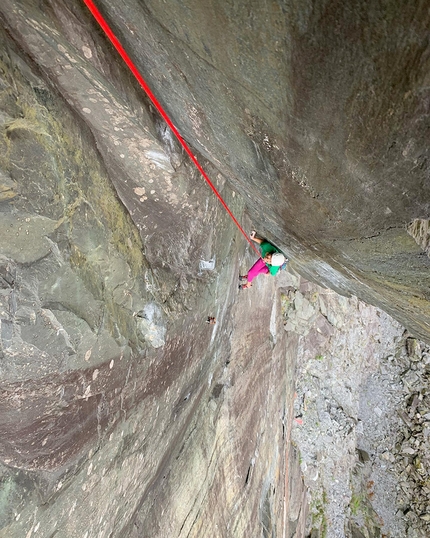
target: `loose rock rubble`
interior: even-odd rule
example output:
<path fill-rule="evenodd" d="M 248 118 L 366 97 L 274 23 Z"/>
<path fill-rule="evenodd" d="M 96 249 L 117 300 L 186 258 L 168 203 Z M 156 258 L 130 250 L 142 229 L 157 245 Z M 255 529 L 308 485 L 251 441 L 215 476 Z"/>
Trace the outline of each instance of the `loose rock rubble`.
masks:
<path fill-rule="evenodd" d="M 303 281 L 298 281 L 297 287 L 286 290 L 283 299 L 284 329 L 299 335 L 299 347 L 293 440 L 300 452 L 301 468 L 310 498 L 309 536 L 337 538 L 350 537 L 423 538 L 430 535 L 430 396 L 428 385 L 430 370 L 430 349 L 415 339 L 387 314 L 352 297 L 346 298 Z"/>
<path fill-rule="evenodd" d="M 402 377 L 403 385 L 403 401 L 398 413 L 402 423 L 396 438 L 393 454 L 389 456 L 399 479 L 397 501 L 398 508 L 403 511 L 408 521 L 409 526 L 420 532 L 419 536 L 430 536 L 430 390 L 429 386 L 430 368 L 430 348 L 411 337 L 407 337 L 405 341 L 405 353 L 399 357 L 399 363 L 406 369 Z"/>

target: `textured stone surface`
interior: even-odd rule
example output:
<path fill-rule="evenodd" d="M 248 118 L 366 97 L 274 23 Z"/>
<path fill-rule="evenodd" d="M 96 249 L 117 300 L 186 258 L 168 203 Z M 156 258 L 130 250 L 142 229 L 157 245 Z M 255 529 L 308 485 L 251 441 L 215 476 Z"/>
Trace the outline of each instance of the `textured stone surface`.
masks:
<path fill-rule="evenodd" d="M 281 298 L 285 331 L 298 336 L 296 392 L 292 438 L 300 456 L 300 464 L 310 499 L 307 536 L 344 538 L 388 536 L 394 538 L 423 538 L 428 536 L 428 498 L 430 491 L 427 485 L 429 450 L 428 436 L 430 419 L 428 393 L 429 347 L 415 339 L 387 314 L 354 298 L 346 298 L 299 279 Z"/>
<path fill-rule="evenodd" d="M 280 533 L 289 520 L 286 487 L 301 499 L 300 482 L 292 485 L 286 476 L 292 375 L 287 376 L 286 347 L 283 332 L 275 346 L 270 335 L 279 329 L 277 316 L 271 312 L 277 283 L 268 279 L 260 290 L 253 290 L 257 308 L 249 308 L 251 296 L 241 296 L 237 306 L 238 254 L 242 259 L 245 245 L 236 241 L 234 227 L 215 198 L 201 182 L 120 66 L 104 55 L 103 39 L 93 44 L 89 19 L 86 27 L 62 4 L 35 6 L 29 4 L 3 6 L 9 32 L 2 31 L 1 156 L 1 343 L 0 452 L 1 462 L 0 535 L 9 538 L 28 536 L 183 536 L 250 535 L 263 527 L 267 536 Z M 208 164 L 212 177 L 233 210 L 240 214 L 244 204 L 218 172 Z M 208 313 L 217 316 L 215 327 L 205 324 Z M 297 525 L 304 514 L 296 510 L 292 522 Z M 255 316 L 267 320 L 255 327 Z"/>
<path fill-rule="evenodd" d="M 388 315 L 371 306 L 358 301 L 356 297 L 348 298 L 342 297 L 330 290 L 299 280 L 294 288 L 282 297 L 285 330 L 299 336 L 297 352 L 297 396 L 294 405 L 296 419 L 293 423 L 292 437 L 300 452 L 301 468 L 311 497 L 308 534 L 313 531 L 315 536 L 339 538 L 355 536 L 350 527 L 368 537 L 384 535 L 398 538 L 408 536 L 422 536 L 407 532 L 403 513 L 393 501 L 396 497 L 396 477 L 391 475 L 381 456 L 394 439 L 399 429 L 397 410 L 401 393 L 401 383 L 397 381 L 401 368 L 393 368 L 395 375 L 380 382 L 375 381 L 390 358 L 401 349 L 404 329 Z M 366 456 L 368 464 L 365 470 L 360 451 Z"/>
<path fill-rule="evenodd" d="M 429 324 L 428 287 L 429 259 L 406 232 L 406 226 L 415 219 L 429 218 L 429 165 L 428 126 L 430 53 L 428 43 L 429 11 L 425 2 L 392 1 L 386 2 L 267 2 L 209 4 L 194 0 L 164 4 L 153 0 L 143 3 L 135 1 L 103 4 L 103 10 L 163 103 L 188 139 L 221 170 L 243 195 L 256 223 L 294 257 L 300 272 L 347 293 L 353 293 L 391 313 L 420 336 L 428 338 Z"/>
<path fill-rule="evenodd" d="M 292 285 L 287 277 L 259 280 L 253 288 L 238 296 L 237 277 L 254 260 L 223 209 L 190 164 L 82 3 L 44 0 L 3 0 L 1 4 L 0 59 L 0 453 L 1 463 L 0 536 L 8 538 L 126 536 L 303 536 L 307 512 L 297 453 L 288 445 L 297 340 L 281 329 L 279 288 Z M 293 260 L 292 265 L 303 275 L 347 294 L 353 293 L 385 309 L 422 338 L 429 340 L 428 201 L 429 13 L 425 2 L 228 2 L 128 0 L 98 4 L 238 218 L 274 240 Z M 299 307 L 302 320 L 328 331 L 306 298 Z M 215 327 L 204 323 L 208 314 L 218 317 Z M 336 324 L 336 316 L 329 310 L 325 315 Z"/>

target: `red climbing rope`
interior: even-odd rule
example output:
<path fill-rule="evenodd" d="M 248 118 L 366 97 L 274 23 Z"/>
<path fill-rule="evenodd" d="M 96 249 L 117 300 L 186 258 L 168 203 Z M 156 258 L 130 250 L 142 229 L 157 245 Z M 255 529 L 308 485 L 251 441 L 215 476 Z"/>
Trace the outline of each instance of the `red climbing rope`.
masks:
<path fill-rule="evenodd" d="M 137 80 L 163 118 L 175 135 L 182 146 L 213 191 L 233 221 L 257 254 L 261 257 L 260 253 L 256 248 L 231 211 L 199 163 L 186 142 L 185 142 L 165 111 L 152 92 L 135 65 L 95 5 L 92 0 L 83 0 L 90 11 L 118 52 Z"/>

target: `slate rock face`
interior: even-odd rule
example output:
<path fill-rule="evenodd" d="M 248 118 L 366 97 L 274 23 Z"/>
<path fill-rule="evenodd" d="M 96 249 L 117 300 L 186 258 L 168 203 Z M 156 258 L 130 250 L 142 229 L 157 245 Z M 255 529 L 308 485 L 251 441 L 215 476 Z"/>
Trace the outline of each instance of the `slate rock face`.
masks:
<path fill-rule="evenodd" d="M 267 281 L 237 303 L 237 274 L 253 261 L 229 218 L 187 159 L 82 3 L 58 1 L 3 0 L 0 7 L 0 273 L 1 477 L 0 536 L 139 536 L 252 536 L 258 528 L 266 536 L 276 536 L 291 518 L 290 529 L 304 529 L 303 484 L 295 483 L 293 508 L 287 508 L 289 477 L 299 475 L 297 456 L 285 450 L 289 430 L 295 345 L 277 332 L 276 284 Z M 303 275 L 346 294 L 353 293 L 391 313 L 419 337 L 429 340 L 428 218 L 429 13 L 424 3 L 256 2 L 168 2 L 129 0 L 97 3 L 237 217 L 276 242 L 293 259 L 292 266 Z M 217 315 L 217 325 L 209 328 L 204 322 L 206 315 Z"/>
<path fill-rule="evenodd" d="M 256 223 L 294 258 L 300 271 L 345 293 L 353 293 L 385 309 L 423 338 L 428 338 L 428 256 L 408 235 L 405 228 L 415 219 L 429 220 L 429 164 L 428 125 L 430 53 L 428 41 L 429 13 L 426 4 L 417 2 L 317 2 L 238 2 L 209 5 L 198 0 L 165 4 L 155 1 L 102 4 L 102 10 L 182 132 L 207 157 L 220 168 L 243 195 Z"/>
<path fill-rule="evenodd" d="M 0 536 L 135 536 L 204 535 L 215 535 L 221 523 L 225 532 L 251 534 L 263 524 L 272 530 L 281 529 L 287 513 L 282 511 L 285 480 L 287 407 L 285 346 L 280 337 L 274 360 L 268 329 L 275 283 L 267 281 L 256 310 L 244 306 L 250 318 L 240 327 L 235 367 L 226 368 L 232 360 L 233 304 L 237 297 L 238 256 L 245 248 L 237 240 L 234 226 L 214 196 L 202 182 L 121 65 L 111 57 L 83 7 L 28 2 L 2 4 L 1 57 L 1 255 L 0 262 L 1 340 L 0 455 L 1 459 Z M 235 215 L 243 213 L 243 203 L 210 162 L 204 164 Z M 219 503 L 219 516 L 206 525 L 215 504 Z M 254 314 L 268 320 L 254 331 Z M 208 313 L 217 316 L 217 326 L 204 323 Z M 254 343 L 250 350 L 239 345 L 244 338 Z M 259 355 L 253 355 L 254 344 L 260 346 Z M 271 435 L 264 434 L 270 423 Z"/>

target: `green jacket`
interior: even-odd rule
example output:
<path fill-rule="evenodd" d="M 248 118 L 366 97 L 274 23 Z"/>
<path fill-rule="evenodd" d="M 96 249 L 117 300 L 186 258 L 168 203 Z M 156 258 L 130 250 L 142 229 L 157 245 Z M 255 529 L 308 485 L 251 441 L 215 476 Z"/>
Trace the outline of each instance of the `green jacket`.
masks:
<path fill-rule="evenodd" d="M 261 254 L 263 258 L 268 254 L 277 252 L 281 251 L 278 249 L 273 245 L 267 241 L 263 241 L 260 245 L 260 248 Z M 273 266 L 269 264 L 266 264 L 269 270 L 270 274 L 275 275 L 276 275 L 280 268 L 279 266 Z"/>

